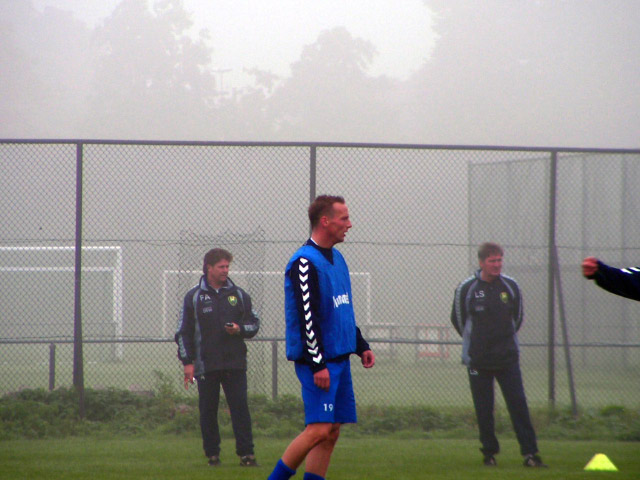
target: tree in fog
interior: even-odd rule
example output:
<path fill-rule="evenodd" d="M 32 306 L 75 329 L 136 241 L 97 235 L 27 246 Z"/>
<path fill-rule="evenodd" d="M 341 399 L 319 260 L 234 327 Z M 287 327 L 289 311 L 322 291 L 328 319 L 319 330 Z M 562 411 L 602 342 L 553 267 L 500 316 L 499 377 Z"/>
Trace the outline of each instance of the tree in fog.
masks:
<path fill-rule="evenodd" d="M 108 138 L 139 139 L 186 140 L 201 137 L 217 138 L 218 133 L 211 116 L 216 93 L 214 78 L 209 69 L 212 51 L 206 46 L 203 31 L 196 40 L 187 34 L 192 23 L 181 0 L 160 0 L 152 3 L 150 9 L 145 0 L 123 0 L 102 26 L 97 28 L 94 41 L 98 57 L 92 92 L 89 122 L 93 126 L 93 136 Z"/>
<path fill-rule="evenodd" d="M 640 43 L 640 9 L 629 7 L 629 2 L 569 1 L 506 2 L 502 1 L 469 2 L 465 0 L 424 0 L 437 14 L 436 30 L 440 37 L 432 57 L 405 87 L 401 120 L 407 133 L 402 141 L 431 143 L 430 132 L 443 143 L 562 146 L 597 146 L 620 145 L 626 139 L 637 137 L 637 111 L 640 106 L 640 90 L 636 87 L 640 69 L 638 50 Z"/>
<path fill-rule="evenodd" d="M 253 85 L 245 87 L 239 91 L 234 89 L 230 95 L 220 97 L 216 104 L 215 114 L 216 124 L 220 126 L 220 140 L 231 141 L 267 141 L 272 139 L 273 121 L 268 115 L 268 106 L 269 98 L 280 78 L 271 72 L 253 68 L 246 71 L 255 78 Z"/>
<path fill-rule="evenodd" d="M 0 30 L 2 34 L 2 41 L 0 41 L 0 62 L 3 66 L 3 73 L 0 77 L 0 89 L 3 93 L 0 97 L 0 116 L 3 120 L 0 129 L 0 137 L 20 137 L 26 133 L 36 131 L 37 127 L 33 123 L 37 120 L 31 112 L 35 111 L 35 105 L 42 100 L 40 83 L 31 66 L 33 62 L 29 60 L 29 54 L 20 47 L 15 37 L 15 25 L 0 21 Z"/>
<path fill-rule="evenodd" d="M 501 8 L 496 10 L 495 1 L 476 5 L 465 1 L 446 1 L 430 0 L 429 4 L 438 12 L 436 29 L 440 37 L 432 57 L 406 86 L 403 115 L 407 133 L 406 141 L 430 143 L 429 134 L 445 139 L 444 143 L 460 143 L 460 138 L 466 138 L 467 143 L 484 144 L 491 141 L 492 131 L 504 135 L 518 125 L 521 136 L 533 122 L 529 116 L 544 113 L 536 110 L 542 105 L 540 101 L 547 93 L 538 75 L 543 60 L 535 56 L 551 53 L 547 50 L 553 42 L 552 38 L 535 34 L 541 9 L 539 5 L 520 3 L 501 3 Z M 423 128 L 411 128 L 414 118 L 423 118 Z M 530 39 L 523 43 L 522 38 Z"/>
<path fill-rule="evenodd" d="M 391 101 L 397 84 L 385 77 L 370 77 L 366 71 L 376 53 L 374 46 L 369 42 L 352 36 L 343 26 L 322 32 L 315 43 L 304 47 L 300 59 L 291 65 L 292 75 L 279 85 L 268 101 L 268 114 L 275 136 L 281 139 L 336 141 L 376 141 L 388 126 L 388 117 L 394 114 L 387 109 L 394 109 Z"/>
<path fill-rule="evenodd" d="M 35 11 L 30 2 L 15 2 L 4 2 L 0 4 L 0 63 L 2 67 L 0 78 L 0 137 L 43 138 L 67 138 L 77 136 L 77 128 L 81 121 L 91 70 L 89 47 L 90 32 L 84 24 L 74 19 L 71 13 L 48 7 L 43 13 Z"/>

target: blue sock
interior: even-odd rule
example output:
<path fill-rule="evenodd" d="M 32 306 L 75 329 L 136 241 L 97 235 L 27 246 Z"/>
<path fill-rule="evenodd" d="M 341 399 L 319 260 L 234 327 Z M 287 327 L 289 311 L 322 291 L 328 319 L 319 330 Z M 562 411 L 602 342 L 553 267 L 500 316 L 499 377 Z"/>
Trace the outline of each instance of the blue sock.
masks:
<path fill-rule="evenodd" d="M 290 468 L 280 459 L 276 465 L 270 476 L 269 476 L 267 480 L 287 480 L 297 472 Z"/>
<path fill-rule="evenodd" d="M 303 479 L 304 480 L 325 480 L 324 477 L 322 477 L 316 474 L 308 472 L 305 472 Z"/>

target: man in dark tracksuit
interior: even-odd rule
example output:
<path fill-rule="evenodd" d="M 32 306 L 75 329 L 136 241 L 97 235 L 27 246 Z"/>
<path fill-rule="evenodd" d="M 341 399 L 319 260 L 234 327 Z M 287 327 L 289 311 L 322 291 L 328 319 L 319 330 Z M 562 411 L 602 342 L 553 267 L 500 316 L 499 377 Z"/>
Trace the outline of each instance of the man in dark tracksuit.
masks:
<path fill-rule="evenodd" d="M 186 294 L 175 339 L 178 346 L 178 357 L 184 365 L 184 381 L 186 389 L 196 378 L 198 385 L 200 421 L 204 451 L 210 466 L 220 465 L 220 437 L 217 419 L 221 384 L 229 406 L 234 434 L 236 439 L 236 453 L 241 457 L 240 466 L 256 466 L 253 444 L 251 423 L 247 395 L 247 348 L 243 340 L 255 336 L 259 329 L 259 319 L 253 311 L 250 296 L 227 277 L 232 256 L 230 252 L 219 248 L 208 251 L 204 258 L 203 275 L 198 284 Z"/>
<path fill-rule="evenodd" d="M 640 267 L 631 267 L 619 269 L 605 264 L 594 257 L 588 257 L 583 260 L 582 266 L 583 274 L 587 279 L 593 279 L 597 285 L 605 290 L 617 295 L 634 300 L 640 301 Z"/>
<path fill-rule="evenodd" d="M 471 390 L 478 423 L 485 466 L 497 466 L 495 455 L 500 452 L 494 426 L 494 378 L 499 382 L 519 444 L 525 467 L 545 467 L 539 456 L 535 434 L 530 418 L 519 365 L 519 350 L 517 334 L 523 320 L 523 308 L 520 288 L 514 279 L 501 274 L 503 251 L 496 243 L 483 243 L 478 251 L 480 269 L 471 277 L 462 282 L 456 289 L 451 316 L 452 325 L 463 338 L 462 361 L 467 366 Z"/>

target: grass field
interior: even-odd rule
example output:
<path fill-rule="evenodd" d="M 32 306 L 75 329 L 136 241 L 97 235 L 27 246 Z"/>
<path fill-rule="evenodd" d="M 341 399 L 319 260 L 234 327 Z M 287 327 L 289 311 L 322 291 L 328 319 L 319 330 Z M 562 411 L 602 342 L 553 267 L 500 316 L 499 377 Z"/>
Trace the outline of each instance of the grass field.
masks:
<path fill-rule="evenodd" d="M 517 444 L 514 440 L 503 440 L 497 468 L 482 467 L 477 440 L 423 440 L 381 437 L 377 438 L 343 438 L 334 453 L 328 479 L 389 479 L 408 480 L 481 479 L 504 480 L 533 478 L 538 479 L 596 479 L 637 480 L 640 476 L 640 444 L 619 442 L 544 441 L 539 444 L 544 461 L 551 466 L 547 469 L 527 469 L 522 466 Z M 288 443 L 284 440 L 256 439 L 256 452 L 261 467 L 247 469 L 238 466 L 232 440 L 223 440 L 222 465 L 214 469 L 207 466 L 201 452 L 200 438 L 194 435 L 182 437 L 167 435 L 127 439 L 75 438 L 48 440 L 24 440 L 0 443 L 0 478 L 8 480 L 73 479 L 111 480 L 175 479 L 185 477 L 193 480 L 214 478 L 224 480 L 265 479 Z M 595 453 L 605 453 L 620 471 L 617 472 L 591 472 L 582 470 Z M 303 477 L 298 473 L 294 478 Z"/>

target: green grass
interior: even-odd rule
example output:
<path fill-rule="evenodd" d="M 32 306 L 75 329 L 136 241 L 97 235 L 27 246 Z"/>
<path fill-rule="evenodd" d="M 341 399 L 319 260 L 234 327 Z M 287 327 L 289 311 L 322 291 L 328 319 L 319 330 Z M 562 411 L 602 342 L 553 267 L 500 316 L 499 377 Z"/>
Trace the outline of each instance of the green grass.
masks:
<path fill-rule="evenodd" d="M 435 440 L 362 437 L 341 439 L 334 453 L 328 479 L 389 479 L 410 480 L 427 478 L 431 480 L 475 479 L 510 480 L 517 478 L 554 479 L 605 479 L 628 480 L 640 478 L 640 447 L 639 443 L 579 441 L 543 441 L 539 444 L 543 458 L 550 468 L 531 470 L 522 466 L 517 444 L 514 440 L 502 439 L 502 452 L 498 457 L 499 467 L 490 469 L 481 465 L 477 440 Z M 261 467 L 249 469 L 239 467 L 232 440 L 223 440 L 222 466 L 215 469 L 207 467 L 202 453 L 200 439 L 197 435 L 190 434 L 185 436 L 158 435 L 119 439 L 115 438 L 78 437 L 50 440 L 22 440 L 0 443 L 0 478 L 15 480 L 63 479 L 68 480 L 90 478 L 94 480 L 125 479 L 140 480 L 149 479 L 160 480 L 186 477 L 191 480 L 206 479 L 265 479 L 290 440 L 274 440 L 262 437 L 256 438 L 256 451 Z M 595 453 L 605 453 L 618 468 L 619 472 L 586 472 L 582 469 Z"/>
<path fill-rule="evenodd" d="M 41 439 L 89 435 L 105 437 L 118 437 L 175 433 L 181 435 L 198 431 L 198 417 L 197 398 L 177 394 L 169 377 L 159 375 L 154 395 L 139 394 L 120 389 L 97 390 L 87 389 L 84 396 L 84 417 L 80 418 L 78 410 L 78 395 L 74 389 L 59 389 L 49 392 L 43 389 L 27 390 L 0 397 L 0 440 Z M 358 423 L 345 430 L 343 437 L 356 438 L 378 435 L 420 439 L 468 439 L 478 437 L 473 407 L 445 407 L 360 405 Z M 569 409 L 531 409 L 532 419 L 539 438 L 547 440 L 589 440 L 640 441 L 640 409 L 612 405 L 603 408 L 582 410 L 575 417 Z M 249 402 L 254 433 L 258 437 L 289 439 L 303 428 L 303 408 L 301 398 L 294 396 L 281 396 L 275 402 L 264 396 L 250 395 Z M 501 438 L 510 439 L 514 437 L 508 414 L 502 409 L 496 409 L 496 431 Z M 219 422 L 224 438 L 233 436 L 229 412 L 223 396 L 220 408 Z"/>

